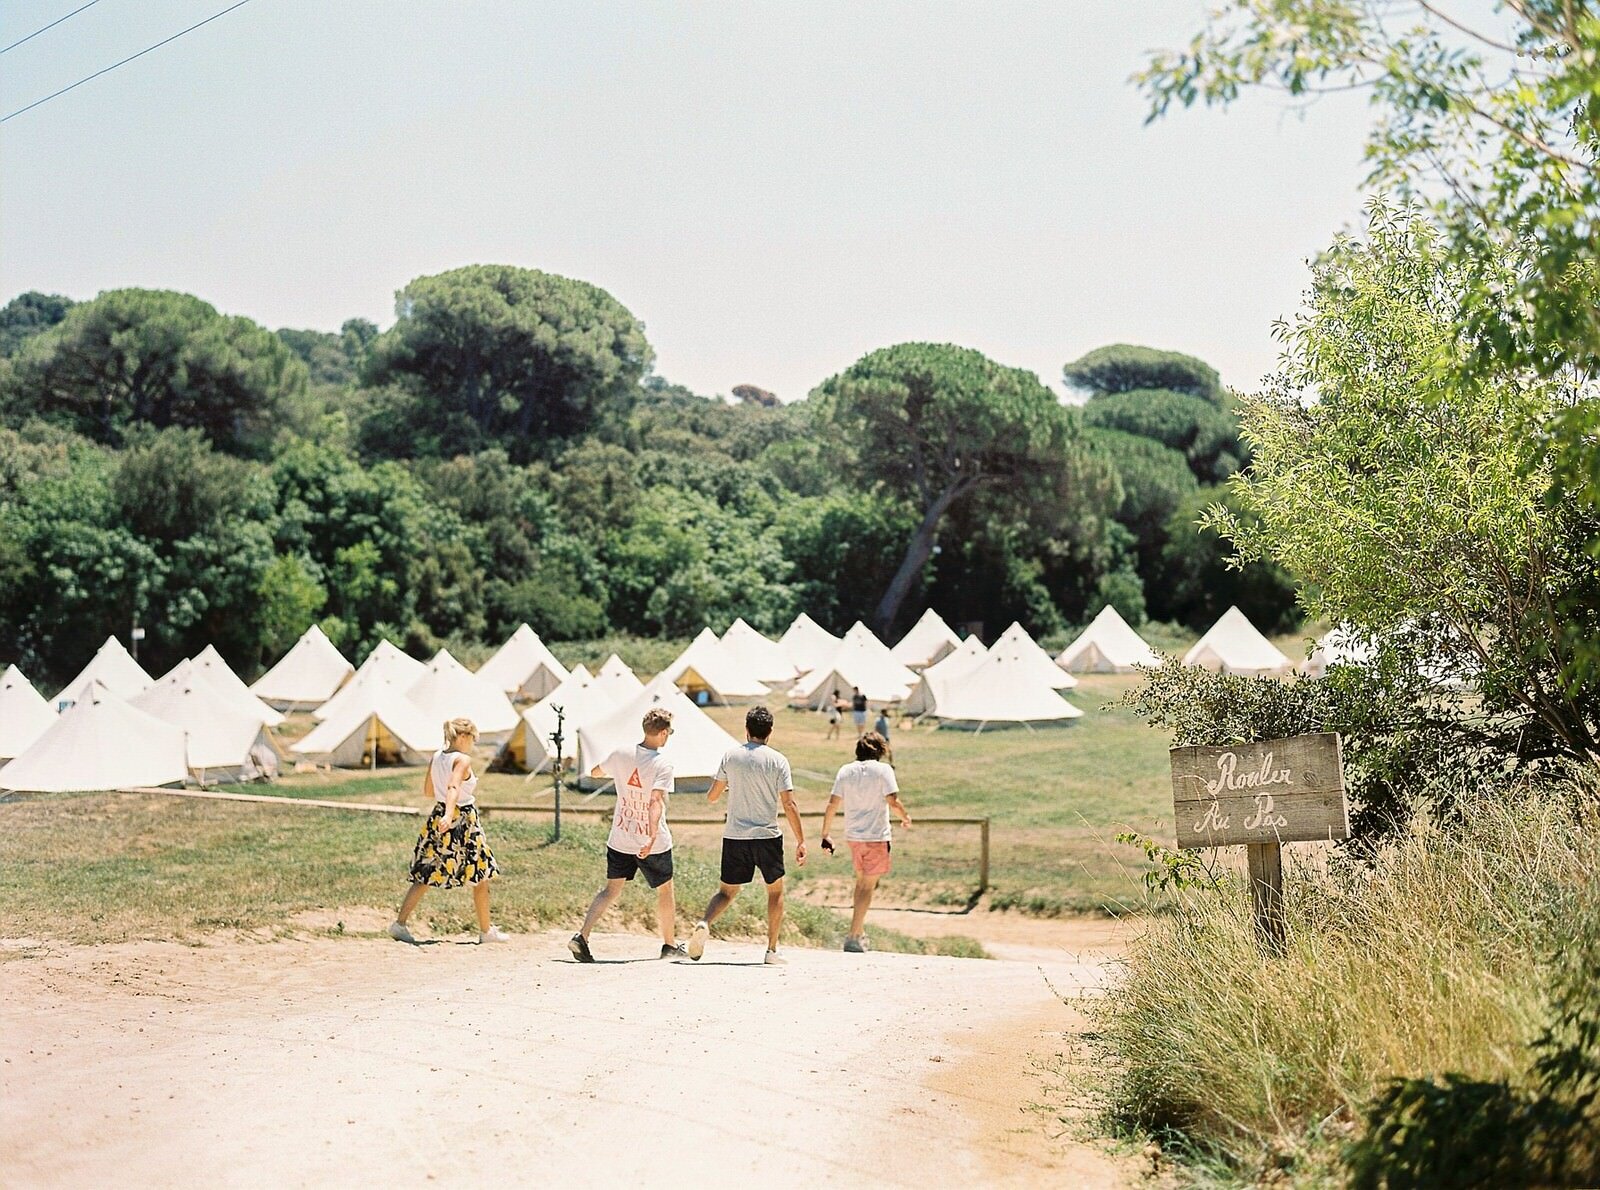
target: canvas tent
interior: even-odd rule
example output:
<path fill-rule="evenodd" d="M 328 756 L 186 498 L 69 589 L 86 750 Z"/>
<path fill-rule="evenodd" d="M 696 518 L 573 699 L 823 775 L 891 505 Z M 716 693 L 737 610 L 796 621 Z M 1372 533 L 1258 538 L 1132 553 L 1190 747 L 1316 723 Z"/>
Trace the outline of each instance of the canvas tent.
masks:
<path fill-rule="evenodd" d="M 279 711 L 304 710 L 319 706 L 330 698 L 354 672 L 354 667 L 340 654 L 318 625 L 313 625 L 300 638 L 284 657 L 249 688 L 251 693 Z"/>
<path fill-rule="evenodd" d="M 687 647 L 658 677 L 674 683 L 699 705 L 711 704 L 720 705 L 757 702 L 768 696 L 769 690 L 757 671 L 745 669 L 734 654 L 723 648 L 722 642 L 708 626 L 702 630 Z"/>
<path fill-rule="evenodd" d="M 786 689 L 798 676 L 794 665 L 778 642 L 769 639 L 742 619 L 738 617 L 720 639 L 724 650 L 745 672 L 754 675 L 765 684 Z"/>
<path fill-rule="evenodd" d="M 1056 664 L 1063 670 L 1076 673 L 1129 673 L 1141 666 L 1159 666 L 1162 659 L 1118 613 L 1114 606 L 1107 604 L 1087 627 L 1056 659 Z"/>
<path fill-rule="evenodd" d="M 826 664 L 842 643 L 841 639 L 826 631 L 802 611 L 790 625 L 777 643 L 796 674 L 802 675 Z"/>
<path fill-rule="evenodd" d="M 960 675 L 970 671 L 988 657 L 988 651 L 976 635 L 966 637 L 957 648 L 940 661 L 924 669 L 901 708 L 908 715 L 921 716 L 932 713 L 937 691 L 944 689 Z"/>
<path fill-rule="evenodd" d="M 595 679 L 607 689 L 614 692 L 621 698 L 637 693 L 644 685 L 635 674 L 621 659 L 617 654 L 612 653 L 595 674 Z"/>
<path fill-rule="evenodd" d="M 22 791 L 53 792 L 85 792 L 131 786 L 182 785 L 187 777 L 184 730 L 133 707 L 95 680 L 75 693 L 74 704 L 57 716 L 54 723 L 25 751 L 0 769 L 0 788 Z"/>
<path fill-rule="evenodd" d="M 118 698 L 126 700 L 149 686 L 154 680 L 133 658 L 115 636 L 108 636 L 87 665 L 57 694 L 54 705 L 70 701 L 91 682 L 98 682 Z"/>
<path fill-rule="evenodd" d="M 1249 676 L 1286 675 L 1293 669 L 1293 662 L 1266 638 L 1236 606 L 1231 606 L 1184 656 L 1182 664 Z"/>
<path fill-rule="evenodd" d="M 442 745 L 442 720 L 434 721 L 390 685 L 373 683 L 362 688 L 360 698 L 350 701 L 303 738 L 290 746 L 290 750 L 300 756 L 339 767 L 376 767 L 380 764 L 420 765 L 426 763 Z"/>
<path fill-rule="evenodd" d="M 406 697 L 440 730 L 444 721 L 458 717 L 471 718 L 485 743 L 503 743 L 519 722 L 518 714 L 498 685 L 485 680 L 464 667 L 446 650 L 441 649 L 429 663 L 421 677 L 406 690 Z"/>
<path fill-rule="evenodd" d="M 1308 658 L 1298 668 L 1300 673 L 1315 677 L 1322 677 L 1331 665 L 1361 665 L 1371 660 L 1374 651 L 1370 646 L 1359 641 L 1350 630 L 1342 626 L 1336 626 L 1320 639 Z"/>
<path fill-rule="evenodd" d="M 540 699 L 546 695 L 568 677 L 569 673 L 528 624 L 522 623 L 487 662 L 476 671 L 479 677 L 514 698 Z"/>
<path fill-rule="evenodd" d="M 962 640 L 933 609 L 929 608 L 912 628 L 890 652 L 897 662 L 910 668 L 918 670 L 935 663 L 955 650 Z"/>
<path fill-rule="evenodd" d="M 187 767 L 199 784 L 247 781 L 276 777 L 279 767 L 279 753 L 263 722 L 256 716 L 239 711 L 220 690 L 211 685 L 194 663 L 185 660 L 150 688 L 131 699 L 131 706 L 181 728 L 185 734 Z"/>
<path fill-rule="evenodd" d="M 888 648 L 859 621 L 849 631 L 831 657 L 803 677 L 788 694 L 791 703 L 817 709 L 824 709 L 832 699 L 835 689 L 847 699 L 857 687 L 873 703 L 896 703 L 906 699 L 919 676 L 894 660 Z"/>
<path fill-rule="evenodd" d="M 285 716 L 252 694 L 248 686 L 229 666 L 213 646 L 209 645 L 191 660 L 206 681 L 242 714 L 255 717 L 268 727 L 281 726 L 285 721 Z"/>
<path fill-rule="evenodd" d="M 18 756 L 36 741 L 57 719 L 56 713 L 15 665 L 10 665 L 0 677 L 0 762 Z"/>
<path fill-rule="evenodd" d="M 427 672 L 428 665 L 406 654 L 387 640 L 382 640 L 374 648 L 348 682 L 330 699 L 313 712 L 313 717 L 320 721 L 339 713 L 342 704 L 357 697 L 355 690 L 369 686 L 391 686 L 403 693 L 417 683 Z"/>
<path fill-rule="evenodd" d="M 1062 669 L 1019 623 L 1013 622 L 989 649 L 990 655 L 1006 657 L 1018 662 L 1019 670 L 1036 676 L 1038 680 L 1055 689 L 1069 689 L 1077 686 L 1077 680 Z"/>
<path fill-rule="evenodd" d="M 524 711 L 517 726 L 496 757 L 493 767 L 530 772 L 546 772 L 554 768 L 555 754 L 552 736 L 557 729 L 557 708 L 561 709 L 562 753 L 569 761 L 577 754 L 578 729 L 584 724 L 605 718 L 642 689 L 636 682 L 632 690 L 623 689 L 616 678 L 607 679 L 592 675 L 581 665 L 573 670 L 567 680 L 538 703 Z"/>
<path fill-rule="evenodd" d="M 991 653 L 972 667 L 944 679 L 925 672 L 919 683 L 919 696 L 932 706 L 926 713 L 940 720 L 942 726 L 963 727 L 981 731 L 988 727 L 1065 722 L 1082 716 L 1082 712 L 1067 702 L 1040 674 L 1031 660 L 1021 659 L 1013 653 Z"/>
<path fill-rule="evenodd" d="M 605 717 L 578 728 L 578 749 L 580 782 L 591 788 L 598 784 L 587 776 L 588 771 L 616 750 L 640 742 L 643 716 L 652 706 L 662 706 L 673 713 L 673 731 L 662 753 L 672 761 L 677 788 L 680 792 L 707 789 L 727 751 L 737 746 L 737 741 L 694 704 L 673 684 L 657 679 Z"/>

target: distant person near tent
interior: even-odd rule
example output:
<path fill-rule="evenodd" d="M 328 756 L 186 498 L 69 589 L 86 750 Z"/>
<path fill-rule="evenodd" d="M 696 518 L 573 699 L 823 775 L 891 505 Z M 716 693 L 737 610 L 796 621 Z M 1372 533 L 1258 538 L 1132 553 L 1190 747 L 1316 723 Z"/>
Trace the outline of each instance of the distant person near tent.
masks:
<path fill-rule="evenodd" d="M 839 737 L 843 713 L 846 705 L 838 689 L 833 689 L 828 708 L 828 729 L 825 738 L 831 740 Z"/>
<path fill-rule="evenodd" d="M 776 950 L 784 912 L 783 895 L 785 870 L 783 833 L 777 822 L 780 803 L 796 839 L 796 865 L 804 866 L 806 858 L 803 825 L 794 800 L 790 763 L 768 744 L 775 720 L 766 706 L 756 706 L 746 714 L 747 741 L 724 755 L 707 797 L 713 805 L 727 792 L 729 802 L 722 846 L 720 885 L 694 929 L 688 948 L 689 958 L 699 960 L 709 937 L 709 926 L 732 902 L 744 885 L 751 883 L 758 868 L 767 887 L 767 949 L 763 961 L 770 966 L 785 963 Z"/>
<path fill-rule="evenodd" d="M 854 687 L 851 702 L 852 717 L 858 733 L 858 741 L 866 732 L 866 725 L 868 705 L 867 696 L 862 693 L 859 687 Z"/>
<path fill-rule="evenodd" d="M 592 777 L 612 780 L 616 793 L 613 823 L 606 847 L 606 882 L 593 899 L 580 929 L 569 941 L 569 948 L 580 963 L 594 963 L 588 937 L 607 908 L 622 894 L 624 884 L 642 871 L 649 887 L 657 891 L 657 920 L 662 939 L 660 958 L 684 958 L 688 952 L 675 938 L 676 907 L 673 880 L 672 836 L 667 821 L 667 799 L 674 790 L 673 763 L 660 753 L 673 731 L 671 711 L 654 706 L 643 715 L 641 743 L 617 750 L 591 770 Z"/>
<path fill-rule="evenodd" d="M 471 719 L 457 718 L 444 722 L 445 747 L 434 756 L 424 777 L 423 792 L 436 800 L 417 841 L 410 873 L 412 883 L 388 931 L 392 938 L 413 944 L 416 940 L 406 924 L 429 887 L 450 888 L 471 885 L 480 943 L 508 941 L 508 936 L 491 924 L 489 882 L 499 871 L 484 834 L 475 801 L 477 778 L 472 769 L 471 749 L 479 734 Z"/>
<path fill-rule="evenodd" d="M 831 854 L 834 849 L 830 834 L 835 814 L 843 808 L 846 835 L 856 878 L 851 929 L 843 948 L 846 952 L 861 953 L 869 948 L 865 934 L 865 921 L 878 881 L 891 871 L 891 831 L 889 812 L 892 808 L 903 827 L 909 829 L 913 823 L 900 798 L 894 769 L 884 761 L 888 748 L 886 740 L 876 732 L 869 732 L 856 742 L 856 762 L 840 767 L 824 815 L 821 846 Z"/>

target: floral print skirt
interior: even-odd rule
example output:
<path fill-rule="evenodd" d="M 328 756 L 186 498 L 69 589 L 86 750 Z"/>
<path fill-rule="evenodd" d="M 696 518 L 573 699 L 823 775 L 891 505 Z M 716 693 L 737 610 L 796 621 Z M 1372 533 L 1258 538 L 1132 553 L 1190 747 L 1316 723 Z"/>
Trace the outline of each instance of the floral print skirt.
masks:
<path fill-rule="evenodd" d="M 477 807 L 472 805 L 458 807 L 456 824 L 449 832 L 442 834 L 439 829 L 445 815 L 445 804 L 441 802 L 435 804 L 418 838 L 410 871 L 410 882 L 436 888 L 455 888 L 467 884 L 476 884 L 497 875 L 499 870 L 486 840 Z"/>

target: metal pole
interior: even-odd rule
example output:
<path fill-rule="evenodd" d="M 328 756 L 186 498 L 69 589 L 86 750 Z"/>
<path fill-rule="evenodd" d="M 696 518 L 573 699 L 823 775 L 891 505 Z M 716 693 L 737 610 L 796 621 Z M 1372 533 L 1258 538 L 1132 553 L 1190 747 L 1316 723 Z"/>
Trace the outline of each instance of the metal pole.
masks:
<path fill-rule="evenodd" d="M 986 816 L 981 823 L 980 883 L 979 888 L 980 895 L 989 889 L 990 865 L 990 819 Z"/>
<path fill-rule="evenodd" d="M 563 746 L 564 736 L 564 707 L 552 706 L 557 718 L 556 730 L 549 736 L 555 752 L 554 775 L 554 822 L 552 842 L 559 842 L 561 829 L 561 795 L 563 786 L 564 764 Z"/>

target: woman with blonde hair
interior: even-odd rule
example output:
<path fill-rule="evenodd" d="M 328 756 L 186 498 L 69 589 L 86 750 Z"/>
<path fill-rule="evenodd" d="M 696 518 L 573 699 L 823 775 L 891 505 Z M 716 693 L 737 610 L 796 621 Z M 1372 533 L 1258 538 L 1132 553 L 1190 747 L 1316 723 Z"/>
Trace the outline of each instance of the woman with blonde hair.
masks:
<path fill-rule="evenodd" d="M 472 768 L 471 749 L 479 733 L 471 719 L 455 718 L 443 723 L 445 747 L 433 757 L 424 779 L 423 792 L 435 802 L 418 838 L 410 871 L 411 885 L 388 932 L 395 940 L 416 943 L 406 923 L 429 887 L 455 888 L 467 883 L 472 889 L 480 943 L 508 941 L 508 936 L 490 923 L 489 882 L 499 871 L 485 838 L 475 801 L 477 779 Z"/>

